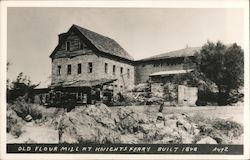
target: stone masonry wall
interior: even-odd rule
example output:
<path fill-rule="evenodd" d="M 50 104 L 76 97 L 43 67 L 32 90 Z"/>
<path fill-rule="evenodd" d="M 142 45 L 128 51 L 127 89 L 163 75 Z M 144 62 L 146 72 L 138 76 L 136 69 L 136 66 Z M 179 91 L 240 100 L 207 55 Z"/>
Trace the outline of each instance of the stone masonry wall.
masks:
<path fill-rule="evenodd" d="M 114 83 L 115 90 L 122 91 L 124 88 L 124 84 L 125 82 L 125 86 L 129 89 L 134 86 L 134 66 L 121 62 L 106 58 L 97 55 L 93 53 L 89 53 L 89 54 L 78 56 L 71 58 L 58 58 L 53 60 L 52 65 L 52 84 L 57 83 L 63 81 L 84 80 L 95 80 L 103 78 L 114 79 L 118 79 Z M 88 63 L 91 62 L 93 66 L 92 69 L 92 73 L 88 73 Z M 82 66 L 82 73 L 80 74 L 79 75 L 77 71 L 79 62 Z M 67 73 L 67 65 L 70 64 L 71 66 L 71 73 L 69 76 Z M 61 65 L 61 74 L 59 75 L 57 74 L 58 70 L 56 66 Z M 124 83 L 122 77 L 120 73 L 120 67 L 123 67 L 123 71 Z M 117 74 L 113 75 L 113 65 L 117 66 L 116 67 L 116 73 Z M 109 64 L 108 65 L 107 73 L 105 73 L 105 63 Z M 130 75 L 128 78 L 127 74 L 127 69 L 129 69 Z"/>
<path fill-rule="evenodd" d="M 102 78 L 113 79 L 118 79 L 113 83 L 114 87 L 114 90 L 116 93 L 124 90 L 124 88 L 131 89 L 134 85 L 134 81 L 135 75 L 134 70 L 134 66 L 128 62 L 124 60 L 115 59 L 111 56 L 105 55 L 101 55 L 102 53 L 97 54 L 98 51 L 91 46 L 88 42 L 84 42 L 72 31 L 63 44 L 59 47 L 57 51 L 53 57 L 52 64 L 52 85 L 61 82 L 66 82 L 82 80 L 97 80 Z M 93 67 L 92 68 L 92 73 L 89 73 L 88 66 L 88 62 L 91 62 Z M 71 65 L 71 73 L 69 76 L 67 73 L 67 65 Z M 70 49 L 68 52 L 66 49 L 66 43 L 70 41 Z M 78 64 L 81 64 L 81 74 L 78 74 Z M 113 75 L 113 65 L 117 66 L 116 67 L 116 73 L 117 74 Z M 109 64 L 108 67 L 107 73 L 105 73 L 105 63 Z M 121 66 L 123 69 L 123 79 L 120 73 Z M 59 64 L 61 67 L 59 76 L 58 74 L 58 68 Z M 128 68 L 130 73 L 128 78 L 127 73 Z M 81 45 L 81 48 L 78 47 Z M 124 85 L 125 82 L 125 87 Z"/>
<path fill-rule="evenodd" d="M 155 64 L 158 62 L 153 62 L 155 63 L 137 64 L 135 67 L 135 84 L 144 83 L 149 79 L 149 75 L 156 72 L 165 71 L 173 70 L 182 69 L 182 64 L 178 64 L 172 65 L 167 63 L 167 62 L 163 65 L 161 65 Z"/>

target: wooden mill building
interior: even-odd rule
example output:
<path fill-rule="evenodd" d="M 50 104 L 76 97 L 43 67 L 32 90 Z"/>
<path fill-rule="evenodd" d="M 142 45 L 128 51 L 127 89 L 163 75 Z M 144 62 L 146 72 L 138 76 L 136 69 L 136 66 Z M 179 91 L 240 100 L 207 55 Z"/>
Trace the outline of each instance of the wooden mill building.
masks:
<path fill-rule="evenodd" d="M 190 71 L 188 71 L 183 69 L 183 65 L 184 57 L 189 57 L 194 55 L 200 48 L 186 48 L 135 61 L 131 55 L 114 40 L 110 38 L 81 27 L 73 24 L 70 29 L 65 33 L 58 34 L 58 44 L 50 56 L 52 63 L 52 77 L 51 88 L 61 88 L 61 90 L 69 91 L 75 93 L 80 102 L 84 99 L 88 99 L 88 103 L 90 103 L 91 90 L 96 87 L 111 87 L 114 94 L 133 88 L 135 84 L 144 83 L 150 79 L 158 83 L 165 81 L 170 77 L 176 74 L 184 74 Z"/>
<path fill-rule="evenodd" d="M 51 87 L 61 87 L 76 93 L 78 99 L 88 98 L 90 93 L 89 88 L 108 86 L 111 87 L 114 93 L 122 92 L 125 88 L 126 89 L 132 88 L 135 82 L 134 79 L 134 61 L 133 57 L 128 54 L 116 41 L 112 39 L 76 25 L 72 25 L 70 29 L 65 33 L 60 34 L 58 38 L 58 44 L 50 56 L 52 63 L 52 78 Z"/>

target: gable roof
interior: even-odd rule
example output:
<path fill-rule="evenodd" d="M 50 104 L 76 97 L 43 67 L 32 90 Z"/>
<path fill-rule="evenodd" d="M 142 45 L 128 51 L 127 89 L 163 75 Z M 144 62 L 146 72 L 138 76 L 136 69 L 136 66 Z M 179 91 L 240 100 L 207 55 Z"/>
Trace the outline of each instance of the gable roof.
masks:
<path fill-rule="evenodd" d="M 75 24 L 71 27 L 72 29 L 72 27 L 76 29 L 80 32 L 82 36 L 86 37 L 95 47 L 96 48 L 101 52 L 107 53 L 112 55 L 115 56 L 129 60 L 133 61 L 135 59 L 131 56 L 130 56 L 128 52 L 124 49 L 114 40 L 110 38 L 97 33 L 84 28 L 76 25 Z M 57 48 L 52 52 L 53 53 L 49 56 L 52 57 L 55 52 L 57 49 Z M 60 45 L 59 43 L 58 45 Z"/>
<path fill-rule="evenodd" d="M 145 61 L 156 60 L 160 60 L 170 58 L 184 57 L 195 56 L 193 55 L 201 49 L 201 47 L 188 47 L 186 48 L 174 51 L 172 51 L 165 53 L 157 55 L 142 59 L 136 61 Z"/>

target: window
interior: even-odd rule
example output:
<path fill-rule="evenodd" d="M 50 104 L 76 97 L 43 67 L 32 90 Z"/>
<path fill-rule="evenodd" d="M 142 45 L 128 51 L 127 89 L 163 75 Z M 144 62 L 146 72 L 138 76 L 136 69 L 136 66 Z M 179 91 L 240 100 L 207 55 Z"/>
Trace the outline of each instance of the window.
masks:
<path fill-rule="evenodd" d="M 83 45 L 84 44 L 80 43 L 80 49 L 83 49 Z"/>
<path fill-rule="evenodd" d="M 57 75 L 61 75 L 61 65 L 58 65 L 57 68 Z"/>
<path fill-rule="evenodd" d="M 158 63 L 154 63 L 153 66 L 155 67 L 159 67 L 161 65 Z"/>
<path fill-rule="evenodd" d="M 115 75 L 116 70 L 116 66 L 114 64 L 113 66 L 113 75 Z"/>
<path fill-rule="evenodd" d="M 73 47 L 71 47 L 75 49 L 73 50 L 77 50 L 80 49 L 80 41 L 78 39 L 74 39 L 76 40 L 73 40 L 71 44 L 72 44 Z"/>
<path fill-rule="evenodd" d="M 93 69 L 93 65 L 92 62 L 89 62 L 88 65 L 88 73 L 92 73 Z"/>
<path fill-rule="evenodd" d="M 67 65 L 67 74 L 70 75 L 71 73 L 71 65 Z"/>
<path fill-rule="evenodd" d="M 66 44 L 66 50 L 69 51 L 70 51 L 70 41 L 67 41 Z"/>
<path fill-rule="evenodd" d="M 78 51 L 79 49 L 83 49 L 83 46 L 81 42 L 79 42 L 81 41 L 77 39 L 76 41 L 75 39 L 75 46 L 77 46 Z"/>
<path fill-rule="evenodd" d="M 76 99 L 78 103 L 87 103 L 87 94 L 86 94 L 82 92 L 76 92 Z"/>
<path fill-rule="evenodd" d="M 122 76 L 123 72 L 123 67 L 121 67 L 120 69 L 120 73 Z"/>
<path fill-rule="evenodd" d="M 127 77 L 130 78 L 130 69 L 127 69 Z"/>
<path fill-rule="evenodd" d="M 105 73 L 108 73 L 108 65 L 109 64 L 105 63 Z"/>
<path fill-rule="evenodd" d="M 77 73 L 80 74 L 82 73 L 82 70 L 81 66 L 82 68 L 81 62 L 79 65 L 78 63 L 78 68 Z"/>

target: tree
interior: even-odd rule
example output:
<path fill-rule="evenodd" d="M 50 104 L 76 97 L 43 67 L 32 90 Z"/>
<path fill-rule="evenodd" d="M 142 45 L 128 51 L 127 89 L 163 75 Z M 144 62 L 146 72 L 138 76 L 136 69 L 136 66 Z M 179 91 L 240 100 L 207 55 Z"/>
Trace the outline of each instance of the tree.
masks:
<path fill-rule="evenodd" d="M 37 84 L 32 84 L 30 78 L 26 76 L 25 77 L 22 71 L 17 77 L 15 81 L 12 82 L 12 86 L 10 86 L 7 93 L 8 101 L 9 102 L 15 101 L 18 97 L 23 96 L 23 99 L 27 102 L 33 102 L 34 98 L 34 88 L 38 86 L 41 83 Z"/>
<path fill-rule="evenodd" d="M 218 88 L 218 98 L 217 96 L 218 105 L 225 105 L 230 103 L 230 91 L 235 90 L 241 89 L 239 88 L 243 86 L 244 80 L 244 55 L 243 51 L 240 46 L 235 43 L 227 47 L 227 46 L 218 41 L 216 44 L 208 41 L 201 49 L 200 52 L 196 58 L 196 62 L 198 71 L 204 74 L 205 76 L 216 84 Z"/>

